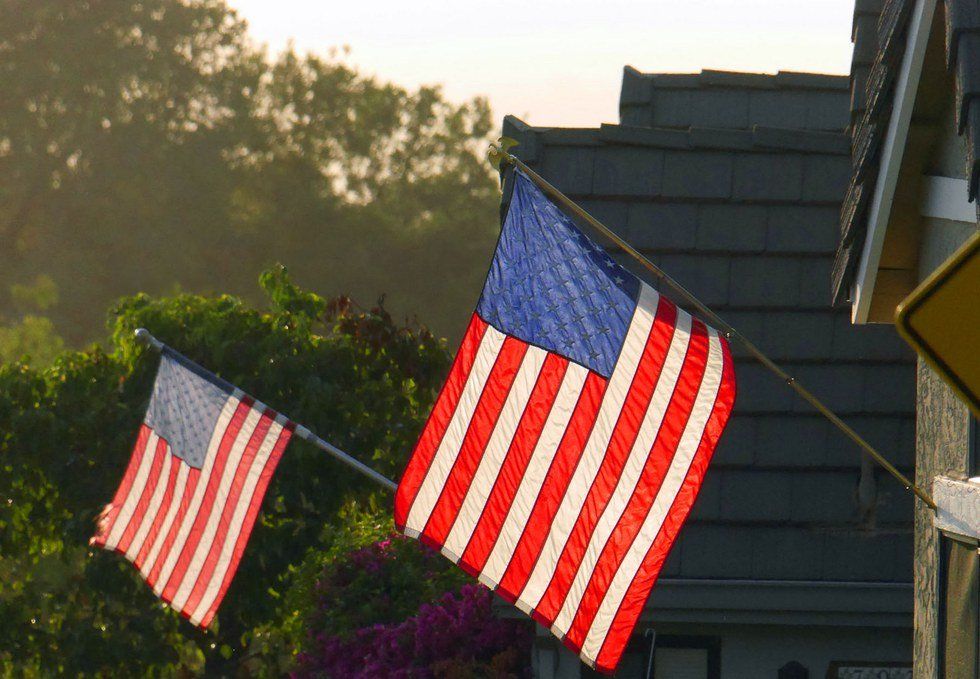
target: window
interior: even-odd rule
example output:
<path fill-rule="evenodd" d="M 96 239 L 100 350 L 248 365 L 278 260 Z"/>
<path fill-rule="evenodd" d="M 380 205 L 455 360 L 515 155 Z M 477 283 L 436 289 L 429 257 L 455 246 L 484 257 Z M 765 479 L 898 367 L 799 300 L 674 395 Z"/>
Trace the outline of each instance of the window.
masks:
<path fill-rule="evenodd" d="M 977 679 L 980 671 L 980 550 L 977 540 L 943 535 L 941 542 L 940 580 L 942 589 L 940 599 L 939 656 L 944 679 Z"/>
<path fill-rule="evenodd" d="M 638 633 L 633 636 L 621 659 L 616 673 L 617 677 L 633 677 L 649 679 L 720 679 L 720 654 L 721 640 L 717 637 L 657 634 L 653 629 L 645 629 L 642 634 Z M 581 679 L 606 679 L 604 675 L 585 667 L 581 667 Z"/>
<path fill-rule="evenodd" d="M 650 661 L 650 679 L 718 679 L 720 675 L 720 639 L 713 637 L 701 637 L 656 635 Z"/>

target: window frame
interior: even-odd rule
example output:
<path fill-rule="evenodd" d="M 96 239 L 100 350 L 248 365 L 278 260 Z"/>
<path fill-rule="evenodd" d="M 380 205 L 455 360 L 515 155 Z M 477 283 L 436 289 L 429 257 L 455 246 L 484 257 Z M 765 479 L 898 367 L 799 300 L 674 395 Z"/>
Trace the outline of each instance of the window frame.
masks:
<path fill-rule="evenodd" d="M 656 653 L 659 648 L 678 649 L 705 650 L 707 654 L 707 679 L 721 679 L 720 667 L 721 663 L 720 651 L 721 647 L 721 638 L 714 636 L 705 636 L 662 634 L 654 635 L 649 664 L 649 679 L 666 679 L 656 677 Z"/>

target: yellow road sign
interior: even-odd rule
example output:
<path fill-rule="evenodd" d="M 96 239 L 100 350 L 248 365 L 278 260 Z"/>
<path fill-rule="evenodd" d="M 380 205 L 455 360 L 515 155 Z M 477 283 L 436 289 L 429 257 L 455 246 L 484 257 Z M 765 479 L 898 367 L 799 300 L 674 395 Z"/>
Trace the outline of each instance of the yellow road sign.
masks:
<path fill-rule="evenodd" d="M 980 418 L 980 230 L 952 256 L 915 289 L 898 307 L 896 313 L 896 324 L 901 335 L 966 402 L 976 416 Z"/>

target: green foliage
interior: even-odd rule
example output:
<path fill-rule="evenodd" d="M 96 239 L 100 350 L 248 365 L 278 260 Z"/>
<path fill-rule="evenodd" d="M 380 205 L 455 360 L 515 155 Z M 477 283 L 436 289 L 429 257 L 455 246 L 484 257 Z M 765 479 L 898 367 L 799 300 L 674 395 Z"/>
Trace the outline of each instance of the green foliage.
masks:
<path fill-rule="evenodd" d="M 170 293 L 176 284 L 192 292 L 226 291 L 257 302 L 253 282 L 259 271 L 281 260 L 308 287 L 372 300 L 385 291 L 399 316 L 416 313 L 442 334 L 460 334 L 477 295 L 496 235 L 497 186 L 483 157 L 491 127 L 489 108 L 483 99 L 453 105 L 433 86 L 410 91 L 359 73 L 339 55 L 324 57 L 286 52 L 272 59 L 249 42 L 245 24 L 220 0 L 6 0 L 0 4 L 0 254 L 0 289 L 47 274 L 61 290 L 62 301 L 49 313 L 59 331 L 73 344 L 93 340 L 101 330 L 96 313 L 121 295 Z M 0 301 L 0 315 L 11 316 L 13 301 Z"/>
<path fill-rule="evenodd" d="M 134 341 L 134 328 L 148 327 L 162 340 L 392 476 L 402 467 L 449 362 L 445 346 L 422 327 L 396 325 L 382 307 L 361 311 L 347 299 L 326 300 L 295 287 L 281 268 L 262 275 L 272 308 L 263 312 L 234 297 L 183 295 L 158 300 L 142 294 L 119 302 L 112 315 L 112 351 L 64 352 L 46 369 L 10 364 L 0 367 L 0 611 L 0 673 L 106 675 L 195 673 L 230 674 L 261 655 L 261 647 L 247 648 L 258 630 L 273 628 L 283 611 L 283 596 L 303 560 L 341 541 L 332 527 L 352 520 L 348 505 L 356 500 L 379 514 L 391 498 L 305 442 L 292 442 L 270 487 L 248 549 L 212 632 L 204 636 L 161 605 L 122 558 L 86 547 L 96 516 L 120 479 L 148 399 L 157 359 Z M 346 545 L 376 536 L 365 528 L 356 528 Z"/>

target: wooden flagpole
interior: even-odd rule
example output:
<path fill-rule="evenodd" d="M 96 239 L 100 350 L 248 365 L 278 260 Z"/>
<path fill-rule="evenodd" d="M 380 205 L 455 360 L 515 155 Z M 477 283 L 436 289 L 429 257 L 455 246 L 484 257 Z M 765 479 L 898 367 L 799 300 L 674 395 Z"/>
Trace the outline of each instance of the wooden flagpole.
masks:
<path fill-rule="evenodd" d="M 488 158 L 498 169 L 504 162 L 520 170 L 553 200 L 569 213 L 588 224 L 608 238 L 629 255 L 686 303 L 722 332 L 731 341 L 737 342 L 751 355 L 793 390 L 854 442 L 903 485 L 905 489 L 912 492 L 935 511 L 937 507 L 931 496 L 904 475 L 880 453 L 820 400 L 734 328 L 720 317 L 692 293 L 644 256 L 615 232 L 593 217 L 589 213 L 534 171 L 518 158 L 507 151 L 501 143 L 495 143 L 490 146 Z"/>

